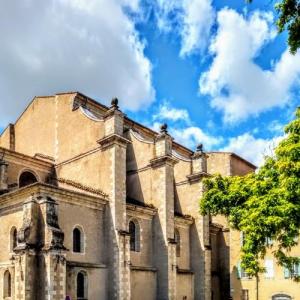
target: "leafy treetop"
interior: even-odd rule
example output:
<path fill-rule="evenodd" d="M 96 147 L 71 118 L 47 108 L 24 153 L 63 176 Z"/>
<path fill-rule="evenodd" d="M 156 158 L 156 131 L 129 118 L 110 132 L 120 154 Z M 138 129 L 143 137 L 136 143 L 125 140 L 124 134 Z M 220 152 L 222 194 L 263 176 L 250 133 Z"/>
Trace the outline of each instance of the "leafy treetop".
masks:
<path fill-rule="evenodd" d="M 206 191 L 200 203 L 201 213 L 215 215 L 220 214 L 228 217 L 230 228 L 244 232 L 244 244 L 242 248 L 242 266 L 249 275 L 254 276 L 265 270 L 260 264 L 260 260 L 264 258 L 267 248 L 271 248 L 278 264 L 286 266 L 291 272 L 294 264 L 300 263 L 300 259 L 291 256 L 290 251 L 298 242 L 300 223 L 300 107 L 296 112 L 296 118 L 286 126 L 285 131 L 286 135 L 275 150 L 274 156 L 266 158 L 265 164 L 256 173 L 252 173 L 242 177 L 237 176 L 227 177 L 217 176 L 204 180 Z M 266 239 L 271 239 L 277 242 L 273 246 L 266 244 Z M 295 277 L 297 281 L 300 277 Z"/>
<path fill-rule="evenodd" d="M 300 47 L 300 0 L 281 0 L 281 2 L 277 3 L 275 7 L 279 14 L 277 22 L 277 26 L 280 33 L 287 29 L 288 33 L 288 43 L 291 54 L 295 54 Z M 254 0 L 245 0 L 248 2 L 252 2 Z"/>

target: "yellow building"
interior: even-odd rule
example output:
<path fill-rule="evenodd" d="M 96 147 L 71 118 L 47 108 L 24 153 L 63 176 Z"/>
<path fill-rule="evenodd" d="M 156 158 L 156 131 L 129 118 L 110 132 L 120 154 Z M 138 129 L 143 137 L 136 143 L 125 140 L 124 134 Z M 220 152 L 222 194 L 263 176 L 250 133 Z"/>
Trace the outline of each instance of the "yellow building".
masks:
<path fill-rule="evenodd" d="M 266 241 L 270 246 L 266 254 L 265 258 L 261 263 L 266 270 L 265 274 L 260 274 L 258 278 L 250 278 L 243 270 L 240 265 L 240 251 L 243 240 L 243 235 L 239 232 L 235 231 L 231 231 L 230 236 L 230 258 L 231 280 L 231 293 L 234 300 L 292 300 L 300 300 L 300 283 L 295 282 L 292 277 L 294 276 L 287 269 L 276 264 L 276 261 L 272 254 L 272 247 L 276 247 L 276 243 L 272 241 Z M 291 250 L 291 256 L 300 257 L 300 245 Z M 294 266 L 294 275 L 300 275 L 300 266 Z"/>

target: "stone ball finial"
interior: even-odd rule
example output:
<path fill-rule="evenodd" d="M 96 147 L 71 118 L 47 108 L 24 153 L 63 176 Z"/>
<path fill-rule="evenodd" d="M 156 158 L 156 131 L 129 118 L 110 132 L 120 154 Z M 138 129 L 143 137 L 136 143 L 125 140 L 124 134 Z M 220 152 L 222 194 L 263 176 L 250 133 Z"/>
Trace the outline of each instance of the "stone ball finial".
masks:
<path fill-rule="evenodd" d="M 116 108 L 117 110 L 118 106 L 118 101 L 119 103 L 118 98 L 113 98 L 111 101 L 111 106 L 112 108 Z"/>
<path fill-rule="evenodd" d="M 160 128 L 160 133 L 167 133 L 167 131 L 168 125 L 165 123 L 161 125 Z"/>
<path fill-rule="evenodd" d="M 198 152 L 203 152 L 203 144 L 201 143 L 197 145 L 196 150 Z"/>

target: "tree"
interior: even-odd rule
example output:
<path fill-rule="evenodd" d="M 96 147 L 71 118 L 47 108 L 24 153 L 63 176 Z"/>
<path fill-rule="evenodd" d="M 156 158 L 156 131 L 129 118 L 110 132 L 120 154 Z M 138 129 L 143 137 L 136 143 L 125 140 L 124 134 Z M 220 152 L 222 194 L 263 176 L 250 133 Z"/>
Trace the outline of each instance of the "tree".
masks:
<path fill-rule="evenodd" d="M 275 7 L 279 14 L 277 22 L 277 26 L 280 33 L 287 29 L 288 33 L 288 43 L 291 54 L 295 54 L 300 47 L 300 0 L 281 0 L 281 2 L 276 4 Z M 254 0 L 247 0 L 247 2 L 251 2 Z"/>
<path fill-rule="evenodd" d="M 300 259 L 289 256 L 290 250 L 298 243 L 300 224 L 300 107 L 296 112 L 296 118 L 285 127 L 285 137 L 278 145 L 273 156 L 266 158 L 264 165 L 257 172 L 242 176 L 223 177 L 219 175 L 206 179 L 204 183 L 206 191 L 200 202 L 200 209 L 202 214 L 223 215 L 228 218 L 229 226 L 244 233 L 244 244 L 242 248 L 242 267 L 252 276 L 257 276 L 259 272 L 263 272 L 264 268 L 260 264 L 260 260 L 264 258 L 267 248 L 271 248 L 277 262 L 292 271 L 294 265 L 300 263 Z M 277 242 L 273 245 L 269 245 L 265 242 L 268 238 Z M 300 278 L 295 275 L 294 280 L 299 280 Z"/>

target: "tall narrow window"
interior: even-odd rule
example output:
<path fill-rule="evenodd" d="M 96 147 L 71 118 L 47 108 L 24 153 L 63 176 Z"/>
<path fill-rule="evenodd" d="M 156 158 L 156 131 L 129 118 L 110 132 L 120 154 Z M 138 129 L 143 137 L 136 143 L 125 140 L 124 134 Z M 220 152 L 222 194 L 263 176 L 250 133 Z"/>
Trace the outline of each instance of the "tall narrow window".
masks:
<path fill-rule="evenodd" d="M 84 252 L 83 251 L 83 238 L 81 230 L 78 228 L 74 228 L 73 233 L 73 252 L 78 253 Z"/>
<path fill-rule="evenodd" d="M 17 229 L 14 227 L 12 227 L 10 233 L 10 251 L 12 252 L 14 249 L 15 248 L 17 247 Z"/>
<path fill-rule="evenodd" d="M 87 300 L 87 277 L 85 273 L 81 272 L 79 272 L 77 276 L 77 300 Z"/>
<path fill-rule="evenodd" d="M 136 221 L 131 220 L 129 223 L 130 242 L 130 250 L 132 251 L 136 251 L 136 252 L 140 251 L 140 230 L 138 222 Z"/>
<path fill-rule="evenodd" d="M 12 295 L 11 277 L 11 275 L 9 271 L 7 269 L 4 274 L 4 299 L 7 298 L 11 297 Z"/>
<path fill-rule="evenodd" d="M 176 245 L 176 256 L 179 257 L 180 257 L 180 252 L 181 246 L 180 235 L 178 229 L 175 229 L 174 234 Z"/>

